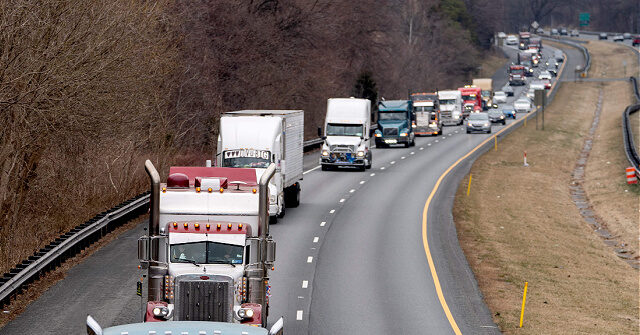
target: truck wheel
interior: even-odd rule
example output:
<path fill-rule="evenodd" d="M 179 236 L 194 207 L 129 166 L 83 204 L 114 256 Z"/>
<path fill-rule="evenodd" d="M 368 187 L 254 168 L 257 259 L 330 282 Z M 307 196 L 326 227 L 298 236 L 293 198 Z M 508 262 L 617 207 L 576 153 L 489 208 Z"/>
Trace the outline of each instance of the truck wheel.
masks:
<path fill-rule="evenodd" d="M 286 201 L 284 205 L 282 208 L 282 209 L 279 214 L 276 215 L 278 219 L 279 218 L 283 218 L 285 216 L 286 212 Z"/>
<path fill-rule="evenodd" d="M 365 169 L 370 169 L 372 166 L 372 154 L 370 150 L 369 152 L 368 163 L 365 167 Z"/>
<path fill-rule="evenodd" d="M 277 215 L 273 216 L 269 216 L 269 224 L 271 225 L 276 224 L 278 219 L 277 216 Z"/>
<path fill-rule="evenodd" d="M 408 142 L 404 144 L 405 149 L 406 148 L 409 148 L 410 146 L 410 142 Z"/>
<path fill-rule="evenodd" d="M 325 165 L 321 165 L 321 170 L 323 171 L 327 171 L 329 170 L 329 166 Z"/>
<path fill-rule="evenodd" d="M 299 206 L 300 200 L 300 183 L 296 183 L 285 189 L 285 207 L 289 207 L 294 208 Z"/>
<path fill-rule="evenodd" d="M 415 146 L 415 138 L 411 141 L 410 146 Z"/>

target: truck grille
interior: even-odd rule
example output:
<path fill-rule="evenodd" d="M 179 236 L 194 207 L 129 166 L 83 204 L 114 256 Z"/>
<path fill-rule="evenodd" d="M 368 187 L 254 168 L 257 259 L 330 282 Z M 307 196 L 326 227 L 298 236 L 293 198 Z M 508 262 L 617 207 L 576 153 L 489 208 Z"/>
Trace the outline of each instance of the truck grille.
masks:
<path fill-rule="evenodd" d="M 356 147 L 352 145 L 334 145 L 330 146 L 330 151 L 333 152 L 353 153 L 356 151 Z"/>
<path fill-rule="evenodd" d="M 383 135 L 398 135 L 398 128 L 383 128 Z"/>
<path fill-rule="evenodd" d="M 441 116 L 444 118 L 448 118 L 452 116 L 452 112 L 450 111 L 441 111 Z"/>
<path fill-rule="evenodd" d="M 193 321 L 211 321 L 230 322 L 232 308 L 229 304 L 233 302 L 232 279 L 225 276 L 212 276 L 207 280 L 203 280 L 197 277 L 183 280 L 178 279 L 174 315 L 174 320 Z"/>

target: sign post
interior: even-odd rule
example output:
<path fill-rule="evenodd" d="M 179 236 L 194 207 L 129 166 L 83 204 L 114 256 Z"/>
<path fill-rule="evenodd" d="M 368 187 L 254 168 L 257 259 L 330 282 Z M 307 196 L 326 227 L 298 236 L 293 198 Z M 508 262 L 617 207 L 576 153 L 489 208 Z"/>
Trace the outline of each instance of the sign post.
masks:
<path fill-rule="evenodd" d="M 539 108 L 541 108 L 542 120 L 542 130 L 544 130 L 544 113 L 546 101 L 546 90 L 542 89 L 538 89 L 536 90 L 535 91 L 534 100 L 534 104 Z M 537 113 L 536 115 L 536 130 L 537 128 Z"/>

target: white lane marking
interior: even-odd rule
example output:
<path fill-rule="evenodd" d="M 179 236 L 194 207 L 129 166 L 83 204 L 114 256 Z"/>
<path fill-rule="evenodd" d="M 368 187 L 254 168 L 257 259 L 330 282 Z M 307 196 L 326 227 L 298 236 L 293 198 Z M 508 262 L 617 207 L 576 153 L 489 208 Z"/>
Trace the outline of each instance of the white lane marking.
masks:
<path fill-rule="evenodd" d="M 420 147 L 419 150 L 423 150 L 424 148 L 425 147 Z"/>
<path fill-rule="evenodd" d="M 458 130 L 456 130 L 455 133 L 458 133 Z"/>
<path fill-rule="evenodd" d="M 403 160 L 407 157 L 404 156 L 402 156 L 401 159 Z"/>
<path fill-rule="evenodd" d="M 335 209 L 331 209 L 333 210 L 330 210 L 330 214 L 331 214 L 335 213 Z"/>
<path fill-rule="evenodd" d="M 313 168 L 303 172 L 303 175 L 313 171 L 321 167 L 321 165 L 319 165 Z"/>
<path fill-rule="evenodd" d="M 302 320 L 303 316 L 303 310 L 297 310 L 296 319 L 297 320 Z"/>
<path fill-rule="evenodd" d="M 361 185 L 365 183 L 365 181 L 360 181 L 360 183 Z"/>
<path fill-rule="evenodd" d="M 348 192 L 351 193 L 355 192 L 355 189 L 352 189 Z"/>
<path fill-rule="evenodd" d="M 308 282 L 307 280 L 303 280 L 302 283 L 302 288 L 304 289 L 308 288 Z"/>
<path fill-rule="evenodd" d="M 436 143 L 440 142 L 438 141 L 440 140 L 435 140 Z"/>
<path fill-rule="evenodd" d="M 346 200 L 343 198 L 342 199 L 341 198 L 339 202 L 342 203 Z"/>
<path fill-rule="evenodd" d="M 395 164 L 395 161 L 391 161 L 390 163 L 391 165 Z"/>
<path fill-rule="evenodd" d="M 448 136 L 452 136 L 451 132 L 449 135 L 448 133 Z"/>
<path fill-rule="evenodd" d="M 384 170 L 385 168 L 386 167 L 381 167 L 380 170 Z"/>
<path fill-rule="evenodd" d="M 414 152 L 410 152 L 410 155 L 414 155 L 416 153 Z"/>
<path fill-rule="evenodd" d="M 375 176 L 375 173 L 371 173 L 370 175 L 371 177 Z"/>
<path fill-rule="evenodd" d="M 431 146 L 432 144 L 433 143 L 428 143 L 428 146 Z"/>
<path fill-rule="evenodd" d="M 319 237 L 314 237 L 313 239 L 313 243 L 318 243 L 319 239 Z"/>
<path fill-rule="evenodd" d="M 322 227 L 326 225 L 326 222 L 324 221 L 320 223 L 321 228 Z"/>
<path fill-rule="evenodd" d="M 313 259 L 313 256 L 308 256 L 307 261 L 307 263 L 312 263 Z"/>
<path fill-rule="evenodd" d="M 445 140 L 446 138 L 447 137 L 442 137 L 442 140 Z"/>

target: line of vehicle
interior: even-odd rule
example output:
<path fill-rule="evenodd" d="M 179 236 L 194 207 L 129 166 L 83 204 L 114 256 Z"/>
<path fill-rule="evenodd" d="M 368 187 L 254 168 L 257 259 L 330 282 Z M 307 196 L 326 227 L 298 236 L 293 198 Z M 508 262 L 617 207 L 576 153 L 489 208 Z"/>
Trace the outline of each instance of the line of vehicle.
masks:
<path fill-rule="evenodd" d="M 461 162 L 463 161 L 494 138 L 511 128 L 525 120 L 536 113 L 528 113 L 527 115 L 503 128 L 483 141 L 466 154 L 460 158 L 445 170 L 445 171 L 438 179 L 427 199 L 423 208 L 422 223 L 422 237 L 423 245 L 431 274 L 433 279 L 436 292 L 442 308 L 453 331 L 457 335 L 461 335 L 462 333 L 449 308 L 443 293 L 433 259 L 429 246 L 427 229 L 428 223 L 428 212 L 431 202 L 444 178 Z M 559 72 L 558 77 L 562 75 L 566 61 L 566 55 L 563 55 L 564 60 Z M 546 96 L 551 94 L 559 80 L 555 80 Z"/>

